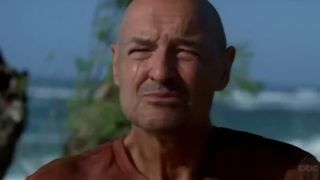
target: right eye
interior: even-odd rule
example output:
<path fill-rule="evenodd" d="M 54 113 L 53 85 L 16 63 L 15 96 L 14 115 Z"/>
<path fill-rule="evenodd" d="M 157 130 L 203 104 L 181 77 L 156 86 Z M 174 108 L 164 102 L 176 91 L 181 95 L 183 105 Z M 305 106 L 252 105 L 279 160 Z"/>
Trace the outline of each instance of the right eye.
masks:
<path fill-rule="evenodd" d="M 136 48 L 138 49 L 133 49 L 129 50 L 128 55 L 135 59 L 143 59 L 148 58 L 151 54 L 151 50 L 146 48 Z"/>
<path fill-rule="evenodd" d="M 130 55 L 134 53 L 142 53 L 147 52 L 150 50 L 146 48 L 142 48 L 140 49 L 133 49 L 129 50 L 128 54 Z"/>

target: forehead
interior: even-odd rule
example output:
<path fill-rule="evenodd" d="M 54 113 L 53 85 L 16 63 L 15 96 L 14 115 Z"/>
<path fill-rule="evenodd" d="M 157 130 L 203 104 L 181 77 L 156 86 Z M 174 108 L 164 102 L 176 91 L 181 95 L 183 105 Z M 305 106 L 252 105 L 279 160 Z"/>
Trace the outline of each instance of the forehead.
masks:
<path fill-rule="evenodd" d="M 165 37 L 169 38 L 174 37 L 186 37 L 193 38 L 197 37 L 199 39 L 203 34 L 203 28 L 202 24 L 201 19 L 197 10 L 196 6 L 189 3 L 176 3 L 179 1 L 170 1 L 173 3 L 166 3 L 159 1 L 157 2 L 153 1 L 148 3 L 134 4 L 130 7 L 128 9 L 123 21 L 120 38 L 126 39 L 134 36 L 138 36 L 142 38 L 146 38 L 156 40 L 161 37 Z"/>

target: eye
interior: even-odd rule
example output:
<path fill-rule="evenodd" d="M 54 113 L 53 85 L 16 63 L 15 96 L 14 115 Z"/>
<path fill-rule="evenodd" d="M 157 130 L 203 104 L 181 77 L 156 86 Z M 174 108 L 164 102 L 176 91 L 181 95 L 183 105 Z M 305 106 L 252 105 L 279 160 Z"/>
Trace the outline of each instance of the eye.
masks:
<path fill-rule="evenodd" d="M 129 50 L 128 54 L 131 58 L 136 59 L 146 59 L 150 57 L 152 52 L 150 49 L 146 48 L 134 48 L 130 50 Z"/>
<path fill-rule="evenodd" d="M 151 51 L 150 50 L 146 48 L 135 48 L 137 49 L 133 49 L 129 50 L 128 54 L 130 55 L 134 53 L 143 53 Z"/>
<path fill-rule="evenodd" d="M 198 53 L 195 51 L 183 49 L 179 49 L 177 53 L 177 57 L 178 59 L 187 60 L 198 60 L 200 56 L 199 53 Z"/>

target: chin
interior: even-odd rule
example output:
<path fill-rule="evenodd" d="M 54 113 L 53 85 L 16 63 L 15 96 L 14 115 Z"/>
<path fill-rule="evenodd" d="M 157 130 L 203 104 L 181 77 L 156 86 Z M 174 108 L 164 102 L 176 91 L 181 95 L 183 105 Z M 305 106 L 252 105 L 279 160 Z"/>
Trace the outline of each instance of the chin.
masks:
<path fill-rule="evenodd" d="M 189 106 L 185 104 L 159 104 L 151 103 L 143 101 L 143 102 L 139 104 L 136 108 L 123 108 L 124 112 L 127 118 L 134 126 L 138 127 L 143 130 L 150 132 L 159 133 L 165 133 L 176 132 L 186 126 L 189 122 L 191 115 Z"/>
<path fill-rule="evenodd" d="M 187 115 L 188 113 L 183 112 L 179 112 L 172 110 L 167 110 L 169 111 L 156 112 L 152 111 L 144 112 L 138 116 L 133 124 L 147 131 L 152 132 L 159 132 L 157 133 L 166 132 L 175 132 L 184 127 L 188 120 Z"/>

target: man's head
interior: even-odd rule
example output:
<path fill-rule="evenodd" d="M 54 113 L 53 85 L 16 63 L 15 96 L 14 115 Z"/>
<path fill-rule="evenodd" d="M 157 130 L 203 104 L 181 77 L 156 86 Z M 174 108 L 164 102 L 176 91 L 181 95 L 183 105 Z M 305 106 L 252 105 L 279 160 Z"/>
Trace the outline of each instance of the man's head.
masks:
<path fill-rule="evenodd" d="M 235 51 L 233 47 L 226 48 L 225 36 L 220 18 L 213 6 L 206 0 L 134 0 L 127 10 L 123 21 L 119 38 L 117 43 L 113 45 L 113 66 L 115 82 L 119 86 L 122 109 L 129 120 L 136 126 L 152 132 L 158 132 L 175 131 L 182 128 L 203 125 L 208 123 L 212 99 L 215 91 L 223 90 L 228 82 Z"/>

